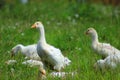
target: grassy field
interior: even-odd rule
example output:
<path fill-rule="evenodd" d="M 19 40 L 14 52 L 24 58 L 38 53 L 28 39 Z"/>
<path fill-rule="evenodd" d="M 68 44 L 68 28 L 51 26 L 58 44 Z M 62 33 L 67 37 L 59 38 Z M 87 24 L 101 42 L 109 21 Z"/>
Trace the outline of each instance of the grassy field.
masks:
<path fill-rule="evenodd" d="M 70 66 L 66 67 L 63 71 L 69 72 L 72 71 L 78 71 L 78 74 L 73 77 L 69 76 L 65 78 L 55 78 L 54 80 L 61 80 L 59 79 L 66 80 L 119 80 L 120 78 L 120 70 L 119 68 L 115 70 L 107 70 L 103 72 L 99 71 L 96 72 L 93 67 L 94 63 L 102 57 L 98 55 L 90 48 L 91 43 L 90 38 L 84 34 L 87 28 L 92 27 L 96 29 L 99 35 L 99 40 L 102 42 L 107 42 L 116 47 L 120 50 L 120 13 L 115 13 L 114 8 L 115 7 L 101 5 L 101 4 L 97 5 L 93 4 L 77 4 L 74 2 L 68 3 L 70 2 L 62 0 L 60 1 L 55 1 L 51 2 L 46 0 L 47 1 L 33 2 L 29 2 L 28 4 L 24 5 L 17 2 L 16 4 L 7 5 L 0 9 L 0 47 L 1 45 L 0 54 L 0 80 L 36 80 L 38 72 L 38 68 L 36 67 L 31 68 L 27 66 L 22 65 L 21 62 L 24 61 L 24 56 L 20 54 L 16 55 L 16 57 L 12 58 L 10 56 L 10 52 L 11 48 L 20 43 L 26 45 L 32 44 L 37 42 L 39 39 L 39 35 L 38 30 L 30 28 L 32 24 L 36 21 L 42 21 L 45 27 L 46 38 L 48 43 L 55 46 L 56 47 L 60 48 L 63 54 L 71 59 L 72 62 Z M 5 60 L 6 61 L 10 59 L 15 59 L 19 62 L 15 65 L 13 65 L 9 66 L 5 64 Z M 54 79 L 48 76 L 48 80 L 52 80 Z M 47 73 L 52 72 L 48 68 Z M 11 68 L 15 69 L 13 70 L 15 71 L 11 71 Z"/>

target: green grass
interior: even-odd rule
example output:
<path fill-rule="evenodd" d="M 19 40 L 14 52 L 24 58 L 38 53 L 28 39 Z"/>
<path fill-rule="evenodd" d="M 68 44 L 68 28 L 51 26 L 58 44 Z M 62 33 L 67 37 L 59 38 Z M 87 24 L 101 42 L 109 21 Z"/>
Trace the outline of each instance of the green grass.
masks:
<path fill-rule="evenodd" d="M 54 1 L 52 2 L 48 1 L 32 2 L 32 1 L 29 3 L 25 5 L 19 4 L 18 3 L 4 6 L 0 11 L 0 43 L 1 47 L 0 52 L 0 80 L 36 80 L 38 71 L 38 68 L 29 68 L 28 66 L 24 66 L 20 63 L 24 60 L 24 56 L 20 54 L 15 57 L 15 59 L 19 62 L 15 65 L 9 66 L 4 63 L 6 61 L 12 58 L 10 56 L 10 51 L 12 47 L 20 43 L 26 45 L 32 44 L 37 42 L 39 38 L 39 34 L 38 30 L 30 28 L 32 24 L 36 21 L 42 21 L 45 27 L 46 37 L 48 43 L 55 46 L 56 47 L 60 48 L 63 54 L 71 59 L 72 62 L 70 66 L 66 67 L 63 71 L 68 71 L 66 72 L 77 70 L 78 74 L 71 78 L 71 76 L 68 76 L 61 80 L 119 80 L 120 78 L 120 69 L 114 70 L 109 70 L 104 72 L 98 71 L 97 72 L 93 69 L 93 65 L 96 61 L 97 60 L 101 58 L 101 57 L 94 52 L 90 47 L 91 43 L 90 38 L 84 34 L 85 30 L 90 27 L 94 27 L 97 31 L 99 35 L 99 40 L 102 42 L 107 42 L 120 49 L 120 18 L 119 13 L 117 17 L 113 12 L 114 8 L 110 6 L 106 6 L 99 4 L 98 5 L 92 4 L 77 4 L 73 2 L 71 3 L 68 2 L 63 0 L 59 1 Z M 15 69 L 13 73 L 13 75 L 11 71 L 11 67 Z M 48 80 L 52 80 L 54 78 L 48 77 Z M 55 80 L 59 80 L 59 78 L 55 78 Z M 74 16 L 77 14 L 79 17 Z M 47 70 L 47 71 L 49 75 L 49 70 Z"/>

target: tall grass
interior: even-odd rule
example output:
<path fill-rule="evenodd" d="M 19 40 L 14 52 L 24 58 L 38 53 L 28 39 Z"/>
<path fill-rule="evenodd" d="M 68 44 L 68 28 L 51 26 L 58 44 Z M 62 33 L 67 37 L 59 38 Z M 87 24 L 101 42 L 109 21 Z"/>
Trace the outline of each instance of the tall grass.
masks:
<path fill-rule="evenodd" d="M 120 49 L 120 34 L 120 26 L 119 28 L 120 22 L 120 16 L 116 17 L 113 13 L 113 7 L 109 6 L 90 4 L 77 4 L 73 2 L 71 3 L 61 0 L 62 1 L 57 1 L 49 2 L 51 1 L 32 2 L 32 1 L 25 5 L 18 3 L 11 5 L 5 5 L 0 11 L 0 43 L 1 47 L 0 52 L 0 80 L 36 80 L 37 78 L 38 68 L 29 68 L 28 66 L 24 66 L 20 63 L 24 60 L 24 56 L 20 54 L 16 55 L 15 59 L 19 62 L 15 65 L 7 66 L 4 62 L 12 58 L 10 56 L 10 51 L 13 46 L 20 43 L 26 45 L 32 44 L 37 42 L 39 38 L 39 34 L 37 30 L 34 30 L 30 28 L 33 23 L 38 20 L 43 22 L 45 29 L 47 42 L 52 45 L 61 49 L 64 55 L 70 58 L 72 62 L 70 66 L 66 67 L 63 71 L 69 72 L 70 71 L 78 71 L 78 74 L 73 77 L 69 76 L 63 79 L 70 80 L 119 80 L 120 76 L 119 77 L 120 73 L 119 74 L 120 69 L 114 70 L 106 70 L 105 72 L 97 71 L 94 70 L 93 66 L 96 61 L 97 60 L 101 58 L 101 57 L 94 52 L 90 47 L 91 43 L 90 38 L 84 34 L 85 30 L 89 27 L 94 27 L 98 32 L 99 36 L 99 40 L 102 42 L 107 42 Z M 54 78 L 48 77 L 48 80 L 52 80 Z M 47 69 L 48 75 L 51 70 Z M 12 69 L 13 67 L 14 71 L 12 72 L 11 68 Z M 59 80 L 59 78 L 54 79 Z"/>

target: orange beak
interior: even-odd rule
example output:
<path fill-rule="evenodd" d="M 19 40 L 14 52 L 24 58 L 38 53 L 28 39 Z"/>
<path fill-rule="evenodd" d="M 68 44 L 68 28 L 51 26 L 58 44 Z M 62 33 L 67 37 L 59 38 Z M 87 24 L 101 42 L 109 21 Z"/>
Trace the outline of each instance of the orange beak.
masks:
<path fill-rule="evenodd" d="M 31 28 L 36 28 L 36 25 L 34 23 Z"/>

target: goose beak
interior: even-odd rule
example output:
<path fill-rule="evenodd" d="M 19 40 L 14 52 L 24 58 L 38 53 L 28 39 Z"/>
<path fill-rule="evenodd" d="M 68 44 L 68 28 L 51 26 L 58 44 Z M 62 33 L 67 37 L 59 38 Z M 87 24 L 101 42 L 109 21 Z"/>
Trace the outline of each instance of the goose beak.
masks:
<path fill-rule="evenodd" d="M 36 28 L 36 25 L 34 23 L 31 28 Z"/>

